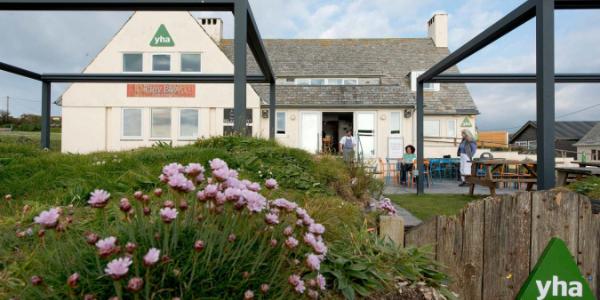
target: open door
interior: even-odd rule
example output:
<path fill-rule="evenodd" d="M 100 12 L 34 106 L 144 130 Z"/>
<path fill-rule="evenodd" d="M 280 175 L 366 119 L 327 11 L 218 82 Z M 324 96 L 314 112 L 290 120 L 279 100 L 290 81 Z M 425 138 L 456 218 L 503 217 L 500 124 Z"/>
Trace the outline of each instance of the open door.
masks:
<path fill-rule="evenodd" d="M 375 112 L 356 112 L 355 115 L 355 136 L 358 141 L 357 150 L 362 158 L 371 158 L 375 157 Z"/>
<path fill-rule="evenodd" d="M 321 145 L 321 137 L 322 125 L 321 121 L 322 113 L 320 112 L 301 112 L 300 115 L 301 119 L 300 126 L 300 144 L 301 148 L 311 153 L 319 153 Z"/>

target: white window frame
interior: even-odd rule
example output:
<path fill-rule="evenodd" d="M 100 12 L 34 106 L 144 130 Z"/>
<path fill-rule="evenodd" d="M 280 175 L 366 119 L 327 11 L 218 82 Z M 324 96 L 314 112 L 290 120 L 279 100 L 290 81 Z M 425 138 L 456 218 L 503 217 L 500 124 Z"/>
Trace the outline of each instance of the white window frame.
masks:
<path fill-rule="evenodd" d="M 441 124 L 440 120 L 424 120 L 424 136 L 427 137 L 441 137 L 441 130 L 440 126 Z M 431 135 L 426 134 L 428 121 L 429 123 L 433 122 L 437 123 L 437 134 Z"/>
<path fill-rule="evenodd" d="M 121 60 L 122 64 L 121 63 L 123 73 L 131 73 L 135 74 L 139 73 L 143 73 L 144 69 L 144 53 L 142 52 L 123 52 L 121 56 Z M 125 68 L 125 55 L 130 55 L 133 54 L 137 54 L 142 56 L 142 70 L 140 71 L 126 71 Z"/>
<path fill-rule="evenodd" d="M 391 111 L 389 117 L 389 124 L 390 124 L 389 128 L 389 132 L 390 136 L 401 136 L 403 132 L 403 112 L 401 111 Z M 392 133 L 393 128 L 392 125 L 393 124 L 392 121 L 393 120 L 392 115 L 394 114 L 398 114 L 399 118 L 399 129 L 398 127 L 399 132 L 397 133 Z"/>
<path fill-rule="evenodd" d="M 180 68 L 182 73 L 193 74 L 197 74 L 202 73 L 203 69 L 203 65 L 202 58 L 203 56 L 201 52 L 181 52 L 179 56 L 180 64 Z M 200 56 L 200 71 L 183 71 L 183 56 L 185 55 L 196 55 Z"/>
<path fill-rule="evenodd" d="M 325 81 L 325 85 L 329 85 L 329 86 L 333 85 L 334 86 L 343 85 L 344 79 L 342 78 L 326 78 Z M 339 83 L 332 83 L 329 81 L 339 81 Z"/>
<path fill-rule="evenodd" d="M 456 138 L 457 136 L 457 124 L 458 124 L 457 120 L 453 119 L 455 120 L 447 120 L 446 125 L 447 126 L 446 131 L 446 137 L 452 138 Z M 450 130 L 451 126 L 454 133 L 453 135 L 450 134 Z M 450 126 L 450 124 L 451 123 L 454 125 Z"/>
<path fill-rule="evenodd" d="M 144 113 L 145 109 L 141 108 L 131 107 L 123 107 L 121 110 L 121 125 L 120 132 L 121 140 L 125 140 L 136 141 L 143 140 L 144 132 Z M 125 120 L 125 111 L 128 110 L 136 110 L 140 111 L 140 135 L 138 136 L 127 136 L 124 134 Z"/>
<path fill-rule="evenodd" d="M 417 78 L 424 73 L 426 72 L 424 71 L 413 71 L 410 73 L 411 87 L 412 92 L 416 92 L 417 86 Z M 436 92 L 440 90 L 440 84 L 438 83 L 425 83 L 423 87 L 424 92 L 425 91 L 432 92 Z"/>
<path fill-rule="evenodd" d="M 297 85 L 311 85 L 310 80 L 312 79 L 310 78 L 295 78 L 294 80 L 294 84 Z M 299 83 L 303 81 L 304 81 L 306 82 L 304 83 Z"/>
<path fill-rule="evenodd" d="M 179 108 L 178 111 L 179 128 L 178 129 L 178 139 L 181 140 L 188 141 L 192 140 L 196 140 L 199 138 L 200 134 L 200 126 L 201 122 L 200 115 L 200 110 L 197 108 Z M 196 126 L 197 130 L 197 135 L 195 136 L 186 136 L 182 135 L 182 112 L 186 110 L 189 110 L 196 111 L 197 115 L 197 122 Z"/>
<path fill-rule="evenodd" d="M 358 85 L 358 78 L 344 78 L 343 81 L 342 85 Z M 355 83 L 353 84 L 348 84 L 347 81 L 355 81 Z"/>
<path fill-rule="evenodd" d="M 151 69 L 153 73 L 169 73 L 173 72 L 173 54 L 171 53 L 153 53 L 151 57 Z M 166 56 L 164 55 L 169 56 L 169 71 L 159 70 L 154 70 L 154 57 L 157 56 Z"/>
<path fill-rule="evenodd" d="M 276 128 L 275 129 L 276 135 L 283 136 L 285 136 L 287 133 L 287 113 L 284 111 L 277 111 L 276 113 L 276 117 L 275 124 Z M 279 133 L 280 129 L 278 126 L 279 114 L 283 114 L 284 125 L 283 132 L 284 133 Z"/>
<path fill-rule="evenodd" d="M 150 140 L 157 141 L 169 141 L 173 139 L 172 135 L 173 127 L 173 109 L 170 107 L 151 107 L 149 110 L 149 122 Z M 153 114 L 153 110 L 157 110 L 160 109 L 169 110 L 170 114 L 170 125 L 169 136 L 167 137 L 155 137 L 154 138 L 152 129 L 153 127 Z"/>

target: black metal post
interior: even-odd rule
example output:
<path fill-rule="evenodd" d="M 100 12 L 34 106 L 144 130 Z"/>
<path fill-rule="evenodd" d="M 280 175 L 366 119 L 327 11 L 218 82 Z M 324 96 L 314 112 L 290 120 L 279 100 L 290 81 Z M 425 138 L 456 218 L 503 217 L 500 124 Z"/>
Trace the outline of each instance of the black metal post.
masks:
<path fill-rule="evenodd" d="M 41 149 L 50 149 L 50 135 L 51 101 L 51 83 L 47 81 L 42 81 L 42 96 L 41 103 L 42 107 L 41 128 Z"/>
<path fill-rule="evenodd" d="M 269 112 L 269 137 L 272 141 L 273 140 L 275 139 L 276 121 L 276 86 L 275 82 L 271 82 L 270 85 L 270 91 Z"/>
<path fill-rule="evenodd" d="M 424 106 L 423 81 L 417 81 L 416 104 L 417 126 L 417 135 L 416 143 L 417 153 L 417 168 L 418 172 L 417 181 L 417 195 L 424 195 L 424 181 L 423 183 L 424 175 L 423 177 L 424 171 Z"/>
<path fill-rule="evenodd" d="M 248 6 L 248 0 L 240 0 L 235 2 L 234 9 L 235 28 L 234 29 L 234 132 L 242 135 L 246 135 L 246 103 L 247 73 L 247 66 L 246 62 L 247 58 L 247 28 Z"/>
<path fill-rule="evenodd" d="M 536 11 L 536 64 L 537 80 L 536 87 L 537 109 L 537 162 L 538 190 L 545 190 L 553 188 L 556 182 L 555 177 L 555 76 L 554 31 L 554 1 L 541 0 L 537 0 Z"/>

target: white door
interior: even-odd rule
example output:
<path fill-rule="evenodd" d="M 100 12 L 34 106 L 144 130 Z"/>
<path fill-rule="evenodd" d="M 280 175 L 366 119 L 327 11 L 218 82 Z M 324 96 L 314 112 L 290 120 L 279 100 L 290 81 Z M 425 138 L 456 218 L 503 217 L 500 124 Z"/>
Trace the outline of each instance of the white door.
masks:
<path fill-rule="evenodd" d="M 375 157 L 375 143 L 376 139 L 375 132 L 375 112 L 356 112 L 355 115 L 355 136 L 358 141 L 358 151 L 360 155 L 364 158 L 371 158 Z"/>
<path fill-rule="evenodd" d="M 300 147 L 305 150 L 311 153 L 317 153 L 320 151 L 321 141 L 321 126 L 322 128 L 321 119 L 322 116 L 321 112 L 301 112 L 300 135 Z"/>

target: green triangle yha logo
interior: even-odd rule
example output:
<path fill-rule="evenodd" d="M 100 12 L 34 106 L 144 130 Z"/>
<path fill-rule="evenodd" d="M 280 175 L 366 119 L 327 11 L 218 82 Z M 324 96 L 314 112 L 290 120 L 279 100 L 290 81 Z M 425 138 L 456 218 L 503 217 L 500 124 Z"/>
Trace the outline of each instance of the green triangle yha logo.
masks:
<path fill-rule="evenodd" d="M 595 298 L 590 289 L 588 283 L 582 275 L 577 265 L 567 247 L 561 239 L 553 238 L 549 243 L 516 298 L 518 300 L 543 300 L 566 299 L 573 299 L 594 300 Z"/>
<path fill-rule="evenodd" d="M 151 41 L 149 46 L 156 47 L 173 47 L 175 44 L 173 39 L 164 24 L 161 24 Z"/>

